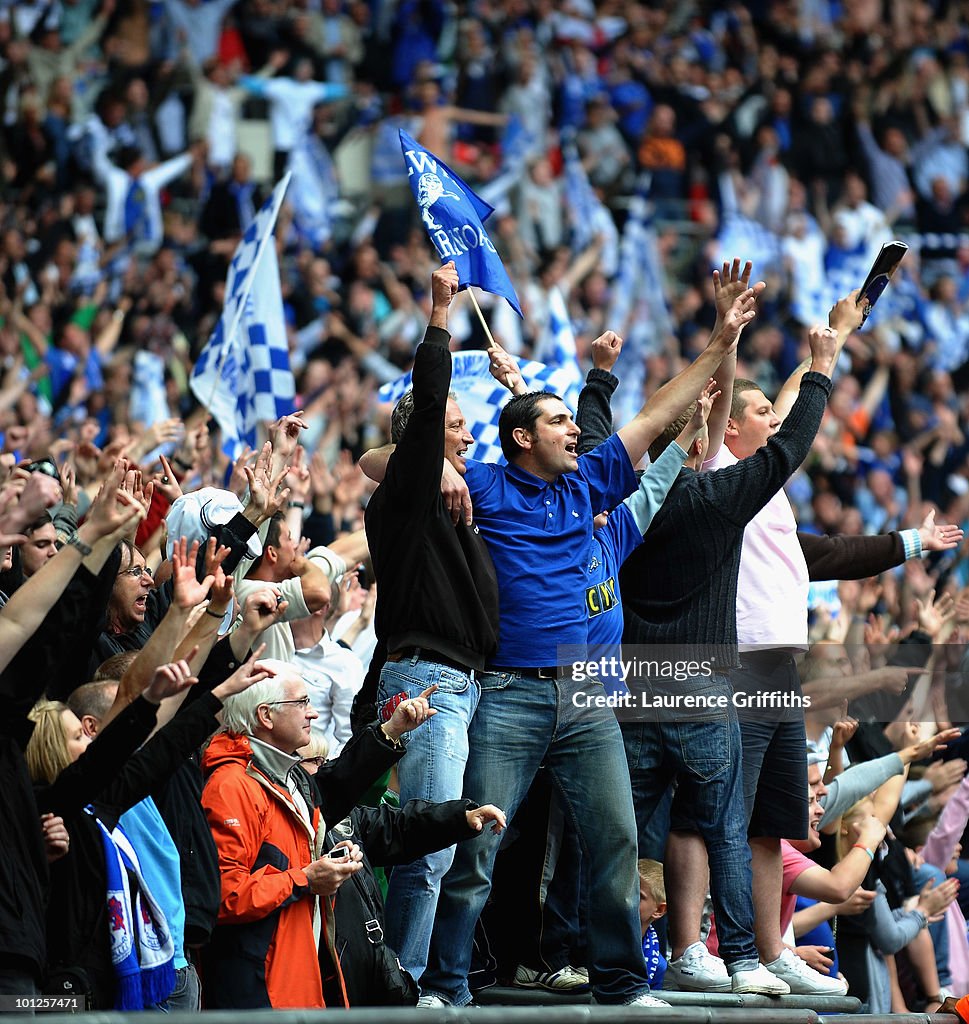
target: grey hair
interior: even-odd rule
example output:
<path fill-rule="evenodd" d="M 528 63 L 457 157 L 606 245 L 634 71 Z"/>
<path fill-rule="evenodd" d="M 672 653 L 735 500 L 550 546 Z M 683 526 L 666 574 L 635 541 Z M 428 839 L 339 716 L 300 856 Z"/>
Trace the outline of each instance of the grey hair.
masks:
<path fill-rule="evenodd" d="M 257 713 L 258 706 L 284 699 L 285 684 L 294 679 L 302 680 L 300 674 L 288 663 L 271 659 L 261 659 L 258 664 L 263 665 L 273 670 L 276 674 L 251 686 L 239 693 L 226 698 L 221 714 L 224 731 L 251 736 L 258 724 Z"/>
<path fill-rule="evenodd" d="M 391 441 L 395 444 L 400 442 L 414 408 L 414 400 L 413 389 L 409 388 L 400 398 L 394 408 L 391 415 Z M 453 390 L 449 390 L 448 398 L 458 402 L 458 394 Z"/>

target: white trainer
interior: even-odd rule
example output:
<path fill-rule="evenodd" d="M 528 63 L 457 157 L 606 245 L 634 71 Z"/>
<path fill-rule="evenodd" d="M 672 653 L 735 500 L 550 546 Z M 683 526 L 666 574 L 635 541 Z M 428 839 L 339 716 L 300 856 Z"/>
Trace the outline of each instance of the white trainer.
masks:
<path fill-rule="evenodd" d="M 436 1008 L 447 1007 L 450 1005 L 441 997 L 432 993 L 427 993 L 420 996 L 416 1005 L 419 1008 Z"/>
<path fill-rule="evenodd" d="M 622 1005 L 624 1006 L 641 1007 L 665 1007 L 670 1008 L 671 1004 L 659 998 L 648 993 L 642 993 Z"/>
<path fill-rule="evenodd" d="M 755 969 L 736 972 L 731 977 L 732 992 L 736 994 L 757 994 L 773 996 L 788 995 L 791 990 L 787 982 L 776 976 L 763 965 L 759 963 Z"/>
<path fill-rule="evenodd" d="M 730 992 L 732 988 L 731 980 L 723 961 L 711 954 L 703 943 L 695 942 L 687 948 L 681 956 L 669 962 L 663 984 L 664 988 L 673 991 L 720 992 Z"/>
<path fill-rule="evenodd" d="M 823 996 L 842 996 L 848 993 L 847 983 L 840 979 L 824 975 L 815 970 L 789 949 L 784 949 L 780 956 L 773 962 L 765 965 L 768 971 L 788 984 L 791 994 Z"/>

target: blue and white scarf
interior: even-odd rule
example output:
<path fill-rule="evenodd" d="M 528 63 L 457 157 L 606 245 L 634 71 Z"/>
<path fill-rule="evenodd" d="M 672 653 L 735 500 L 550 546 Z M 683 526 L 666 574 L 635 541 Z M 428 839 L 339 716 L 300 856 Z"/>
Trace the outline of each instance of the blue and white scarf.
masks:
<path fill-rule="evenodd" d="M 96 818 L 102 837 L 107 879 L 107 905 L 113 967 L 118 981 L 118 990 L 115 1006 L 116 1010 L 138 1010 L 153 1006 L 167 999 L 175 989 L 174 944 L 163 913 L 152 896 L 142 874 L 137 856 L 122 828 L 118 826 L 111 832 Z M 132 895 L 132 880 L 137 888 Z"/>

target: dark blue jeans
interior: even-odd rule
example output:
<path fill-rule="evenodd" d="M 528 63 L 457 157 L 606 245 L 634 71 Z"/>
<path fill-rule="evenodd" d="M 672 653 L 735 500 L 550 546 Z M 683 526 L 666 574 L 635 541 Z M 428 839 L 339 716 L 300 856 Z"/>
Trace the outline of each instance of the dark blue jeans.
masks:
<path fill-rule="evenodd" d="M 758 959 L 753 933 L 752 881 L 742 782 L 740 729 L 732 702 L 732 689 L 726 677 L 716 676 L 673 684 L 675 689 L 647 685 L 645 695 L 686 694 L 713 699 L 725 699 L 723 709 L 665 709 L 649 712 L 649 720 L 623 721 L 621 725 L 638 821 L 648 823 L 674 780 L 677 787 L 676 805 L 681 819 L 686 814 L 690 828 L 702 837 L 707 847 L 720 953 L 732 973 L 756 967 Z"/>
<path fill-rule="evenodd" d="M 579 840 L 590 878 L 588 936 L 589 968 L 594 997 L 600 1003 L 621 1004 L 648 990 L 638 916 L 637 852 L 634 813 L 619 727 L 612 709 L 587 707 L 579 694 L 605 695 L 602 685 L 524 676 L 518 672 L 480 673 L 481 698 L 469 729 L 470 752 L 464 779 L 464 795 L 480 803 L 496 803 L 512 818 L 524 798 L 540 765 L 545 765 Z M 471 998 L 467 982 L 475 923 L 488 897 L 499 838 L 486 831 L 481 837 L 458 845 L 453 865 L 443 881 L 427 968 L 422 979 L 422 991 L 440 996 L 451 1005 L 466 1005 Z"/>

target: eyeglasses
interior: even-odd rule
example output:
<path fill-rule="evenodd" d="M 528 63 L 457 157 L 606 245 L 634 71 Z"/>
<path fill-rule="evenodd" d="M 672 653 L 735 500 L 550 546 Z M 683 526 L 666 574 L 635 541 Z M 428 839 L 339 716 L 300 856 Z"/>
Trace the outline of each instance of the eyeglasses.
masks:
<path fill-rule="evenodd" d="M 302 709 L 306 709 L 310 706 L 311 700 L 310 696 L 306 696 L 298 699 L 264 702 L 268 706 L 273 706 L 294 705 Z"/>
<path fill-rule="evenodd" d="M 153 578 L 153 573 L 150 567 L 146 565 L 137 565 L 129 568 L 118 573 L 118 576 L 130 576 L 139 579 L 144 575 L 148 575 L 149 579 Z"/>
<path fill-rule="evenodd" d="M 326 762 L 327 758 L 321 755 L 301 758 L 300 764 L 309 765 L 315 765 L 316 767 L 320 767 Z"/>

